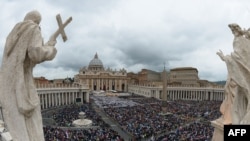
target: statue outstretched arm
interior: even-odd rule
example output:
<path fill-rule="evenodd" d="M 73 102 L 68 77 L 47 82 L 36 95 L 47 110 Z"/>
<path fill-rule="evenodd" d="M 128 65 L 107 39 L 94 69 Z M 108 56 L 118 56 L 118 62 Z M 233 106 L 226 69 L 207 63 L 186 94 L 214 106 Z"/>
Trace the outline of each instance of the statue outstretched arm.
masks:
<path fill-rule="evenodd" d="M 220 50 L 216 53 L 221 59 L 221 60 L 225 61 L 225 56 L 221 50 Z"/>

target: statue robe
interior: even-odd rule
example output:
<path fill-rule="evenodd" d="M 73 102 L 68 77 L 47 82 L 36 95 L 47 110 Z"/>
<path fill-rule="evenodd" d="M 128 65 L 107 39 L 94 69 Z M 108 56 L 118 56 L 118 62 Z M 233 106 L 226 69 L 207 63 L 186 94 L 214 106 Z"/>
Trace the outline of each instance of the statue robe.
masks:
<path fill-rule="evenodd" d="M 14 141 L 44 141 L 43 129 L 40 102 L 34 82 L 33 77 L 33 69 L 35 66 L 37 64 L 47 60 L 51 60 L 55 57 L 57 50 L 53 46 L 43 45 L 43 39 L 41 35 L 40 27 L 32 21 L 24 21 L 17 24 L 16 25 L 7 37 L 3 56 L 1 69 L 0 80 L 0 101 L 3 109 L 3 113 L 4 121 Z"/>
<path fill-rule="evenodd" d="M 243 121 L 241 120 L 246 120 L 250 117 L 247 118 L 247 113 L 250 112 L 250 106 L 249 108 L 250 98 L 250 40 L 242 36 L 238 37 L 235 37 L 233 44 L 234 52 L 231 53 L 231 55 L 227 55 L 225 59 L 225 61 L 227 65 L 228 73 L 229 77 L 233 83 L 236 83 L 237 87 L 228 90 L 234 98 L 233 97 L 232 116 L 232 124 L 239 124 Z"/>

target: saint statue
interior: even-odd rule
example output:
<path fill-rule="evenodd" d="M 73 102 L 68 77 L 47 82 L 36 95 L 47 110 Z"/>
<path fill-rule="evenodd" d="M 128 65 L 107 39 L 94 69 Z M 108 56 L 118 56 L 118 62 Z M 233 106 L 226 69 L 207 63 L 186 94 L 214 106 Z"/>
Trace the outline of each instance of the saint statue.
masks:
<path fill-rule="evenodd" d="M 41 14 L 37 11 L 32 11 L 27 13 L 22 22 L 17 23 L 7 37 L 5 46 L 3 56 L 0 75 L 0 102 L 2 106 L 4 121 L 14 141 L 44 141 L 44 137 L 42 121 L 40 102 L 34 82 L 33 77 L 33 69 L 35 65 L 46 61 L 52 60 L 56 55 L 57 51 L 55 47 L 56 42 L 56 38 L 59 33 L 53 34 L 48 42 L 44 44 L 39 24 L 41 21 Z"/>
<path fill-rule="evenodd" d="M 222 114 L 222 120 L 224 124 L 250 124 L 250 84 L 250 56 L 250 49 L 249 30 L 242 30 L 238 24 L 229 24 L 229 27 L 234 35 L 233 47 L 234 51 L 229 55 L 224 55 L 222 51 L 217 52 L 221 59 L 226 62 L 228 72 L 228 76 L 227 81 L 225 87 L 225 98 L 221 106 L 220 110 Z"/>

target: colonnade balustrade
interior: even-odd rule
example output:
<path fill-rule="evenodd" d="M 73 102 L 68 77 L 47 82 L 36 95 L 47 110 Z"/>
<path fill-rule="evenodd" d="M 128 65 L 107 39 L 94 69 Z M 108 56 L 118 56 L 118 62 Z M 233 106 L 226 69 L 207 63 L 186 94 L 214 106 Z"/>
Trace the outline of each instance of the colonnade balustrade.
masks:
<path fill-rule="evenodd" d="M 68 105 L 76 103 L 80 103 L 89 102 L 89 89 L 86 87 L 79 85 L 40 85 L 38 86 L 37 87 L 37 92 L 40 99 L 41 109 L 44 110 L 50 108 L 64 105 Z"/>

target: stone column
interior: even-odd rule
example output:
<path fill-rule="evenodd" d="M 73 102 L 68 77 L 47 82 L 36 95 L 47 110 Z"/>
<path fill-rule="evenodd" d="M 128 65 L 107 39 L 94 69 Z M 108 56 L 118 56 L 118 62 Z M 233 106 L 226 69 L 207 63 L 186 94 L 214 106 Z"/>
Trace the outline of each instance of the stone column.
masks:
<path fill-rule="evenodd" d="M 48 95 L 49 94 L 45 93 L 45 109 L 49 108 L 48 107 Z"/>
<path fill-rule="evenodd" d="M 83 92 L 78 92 L 80 93 L 80 97 L 82 101 L 81 100 L 82 105 L 84 100 L 85 100 L 83 96 Z"/>
<path fill-rule="evenodd" d="M 71 102 L 71 92 L 68 92 L 68 104 L 72 103 Z"/>
<path fill-rule="evenodd" d="M 77 102 L 76 101 L 76 92 L 73 92 L 73 103 Z"/>
<path fill-rule="evenodd" d="M 59 94 L 59 106 L 61 106 L 61 91 Z"/>
<path fill-rule="evenodd" d="M 57 94 L 56 91 L 54 94 L 53 92 L 54 101 L 53 99 L 54 103 L 54 106 L 56 106 L 57 99 L 56 101 L 57 97 L 56 98 Z"/>
<path fill-rule="evenodd" d="M 66 105 L 69 105 L 70 101 L 69 100 L 69 92 L 66 92 Z"/>
<path fill-rule="evenodd" d="M 69 93 L 70 105 L 73 101 L 73 92 L 71 92 Z"/>
<path fill-rule="evenodd" d="M 178 100 L 178 95 L 177 90 L 174 90 L 175 100 Z"/>
<path fill-rule="evenodd" d="M 197 102 L 199 100 L 199 96 L 200 94 L 198 89 L 197 91 L 197 98 L 196 96 Z"/>
<path fill-rule="evenodd" d="M 172 90 L 168 90 L 171 96 L 171 100 L 174 100 L 175 94 L 174 96 L 174 91 Z"/>
<path fill-rule="evenodd" d="M 174 91 L 172 90 L 171 92 L 172 98 L 173 101 L 175 98 Z"/>
<path fill-rule="evenodd" d="M 74 92 L 75 94 L 74 102 L 76 102 L 76 98 L 78 98 L 78 92 Z"/>
<path fill-rule="evenodd" d="M 51 94 L 52 98 L 52 107 L 56 106 L 55 105 L 55 93 L 53 93 Z"/>
<path fill-rule="evenodd" d="M 194 93 L 194 100 L 198 101 L 197 100 L 197 90 L 195 90 Z"/>
<path fill-rule="evenodd" d="M 49 106 L 48 107 L 50 108 L 52 104 L 51 103 L 51 93 L 48 94 L 49 98 Z"/>
<path fill-rule="evenodd" d="M 97 79 L 96 84 L 97 82 L 96 87 L 97 87 L 96 90 L 100 90 L 100 79 Z"/>
<path fill-rule="evenodd" d="M 45 94 L 43 94 L 42 97 L 42 104 L 44 110 L 45 108 Z"/>
<path fill-rule="evenodd" d="M 40 101 L 41 109 L 44 109 L 44 101 L 43 94 L 39 94 Z"/>
<path fill-rule="evenodd" d="M 86 92 L 86 102 L 89 103 L 89 92 Z"/>
<path fill-rule="evenodd" d="M 57 106 L 59 106 L 59 104 L 60 92 L 57 92 Z"/>
<path fill-rule="evenodd" d="M 111 80 L 112 79 L 108 79 L 107 89 L 108 87 L 110 91 L 112 88 L 111 83 L 112 85 Z"/>
<path fill-rule="evenodd" d="M 69 92 L 68 95 L 68 104 L 71 104 L 71 92 Z"/>
<path fill-rule="evenodd" d="M 65 93 L 64 92 L 60 93 L 62 94 L 62 104 L 65 105 Z"/>
<path fill-rule="evenodd" d="M 205 100 L 208 100 L 208 91 L 205 91 Z"/>
<path fill-rule="evenodd" d="M 66 105 L 70 104 L 69 103 L 69 94 L 70 93 L 66 92 Z"/>
<path fill-rule="evenodd" d="M 202 90 L 201 92 L 201 100 L 203 100 L 203 99 L 204 94 Z"/>
<path fill-rule="evenodd" d="M 64 92 L 65 98 L 65 105 L 68 105 L 68 92 Z"/>
<path fill-rule="evenodd" d="M 49 93 L 49 108 L 52 107 L 52 93 Z"/>
<path fill-rule="evenodd" d="M 124 88 L 125 91 L 129 91 L 128 90 L 127 80 L 125 78 L 124 83 L 125 87 Z"/>
<path fill-rule="evenodd" d="M 214 93 L 211 93 L 211 100 L 214 100 Z"/>
<path fill-rule="evenodd" d="M 115 79 L 115 90 L 119 90 L 119 84 L 117 79 Z M 117 88 L 117 86 L 118 86 L 118 87 Z"/>
<path fill-rule="evenodd" d="M 69 104 L 73 103 L 72 102 L 72 92 L 69 92 Z"/>
<path fill-rule="evenodd" d="M 56 101 L 55 106 L 58 106 L 58 92 L 56 92 L 55 95 L 55 103 Z"/>

